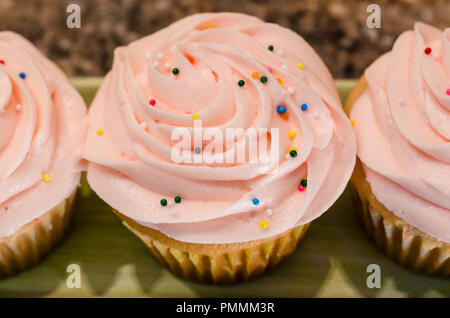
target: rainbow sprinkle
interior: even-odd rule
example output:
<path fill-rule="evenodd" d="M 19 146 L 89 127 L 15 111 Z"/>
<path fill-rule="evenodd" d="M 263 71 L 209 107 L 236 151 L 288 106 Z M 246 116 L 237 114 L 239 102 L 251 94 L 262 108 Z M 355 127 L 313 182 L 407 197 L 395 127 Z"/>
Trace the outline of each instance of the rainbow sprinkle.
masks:
<path fill-rule="evenodd" d="M 263 220 L 260 222 L 260 226 L 262 229 L 266 229 L 269 225 L 267 221 L 268 220 Z"/>
<path fill-rule="evenodd" d="M 292 130 L 293 131 L 289 131 L 288 135 L 290 139 L 291 137 L 291 139 L 295 138 L 296 134 L 296 132 Z"/>
<path fill-rule="evenodd" d="M 47 173 L 43 173 L 42 176 L 42 180 L 47 183 L 50 182 L 51 178 L 49 174 Z"/>

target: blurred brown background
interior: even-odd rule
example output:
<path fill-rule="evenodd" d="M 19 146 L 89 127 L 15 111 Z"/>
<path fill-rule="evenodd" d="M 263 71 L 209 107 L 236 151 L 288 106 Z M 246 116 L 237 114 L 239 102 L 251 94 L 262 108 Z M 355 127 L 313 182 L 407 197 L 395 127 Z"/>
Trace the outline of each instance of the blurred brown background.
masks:
<path fill-rule="evenodd" d="M 342 78 L 359 77 L 366 66 L 382 53 L 389 50 L 397 36 L 403 31 L 412 28 L 414 21 L 420 20 L 442 29 L 450 26 L 450 0 L 400 0 L 396 1 L 380 0 L 361 1 L 353 0 L 277 0 L 142 0 L 0 0 L 0 30 L 13 30 L 20 33 L 29 39 L 62 68 L 70 76 L 100 76 L 105 74 L 111 66 L 113 49 L 117 46 L 126 44 L 142 36 L 153 32 L 184 16 L 199 12 L 236 11 L 254 15 L 270 22 L 274 22 L 294 30 L 307 40 L 324 60 L 335 77 Z M 81 29 L 67 29 L 66 24 L 66 6 L 71 3 L 79 4 L 82 10 Z M 366 10 L 369 3 L 375 3 L 381 6 L 381 29 L 367 29 L 366 20 L 369 14 Z"/>

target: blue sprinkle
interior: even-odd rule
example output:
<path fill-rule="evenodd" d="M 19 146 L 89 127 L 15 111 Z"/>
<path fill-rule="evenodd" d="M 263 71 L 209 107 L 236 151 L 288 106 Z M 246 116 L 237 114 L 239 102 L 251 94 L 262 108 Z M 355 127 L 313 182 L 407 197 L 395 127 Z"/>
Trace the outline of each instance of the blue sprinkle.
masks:
<path fill-rule="evenodd" d="M 304 111 L 306 111 L 308 107 L 306 103 L 305 103 L 301 105 L 301 109 Z"/>
<path fill-rule="evenodd" d="M 259 205 L 259 199 L 255 198 L 254 198 L 252 201 L 254 205 Z"/>
<path fill-rule="evenodd" d="M 201 150 L 199 147 L 196 147 L 194 150 L 196 154 L 200 154 Z"/>
<path fill-rule="evenodd" d="M 278 106 L 277 108 L 277 112 L 281 114 L 284 114 L 286 111 L 286 107 L 284 106 Z"/>
<path fill-rule="evenodd" d="M 24 72 L 20 72 L 22 73 L 19 73 L 19 77 L 22 77 L 20 78 L 25 79 L 26 75 Z"/>

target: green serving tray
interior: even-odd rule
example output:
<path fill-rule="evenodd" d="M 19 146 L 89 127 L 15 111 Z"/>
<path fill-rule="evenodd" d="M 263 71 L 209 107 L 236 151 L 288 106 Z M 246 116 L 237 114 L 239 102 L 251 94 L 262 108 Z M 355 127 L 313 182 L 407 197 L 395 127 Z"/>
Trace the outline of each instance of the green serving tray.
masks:
<path fill-rule="evenodd" d="M 330 210 L 312 224 L 305 237 L 289 260 L 279 265 L 275 270 L 249 282 L 231 286 L 212 286 L 196 284 L 177 278 L 158 263 L 136 236 L 129 232 L 106 204 L 94 194 L 83 180 L 76 206 L 76 211 L 71 229 L 62 243 L 39 265 L 19 275 L 0 281 L 0 297 L 240 297 L 428 297 L 450 297 L 450 281 L 414 273 L 390 260 L 372 244 L 361 228 L 353 207 L 350 193 L 348 188 Z M 91 102 L 102 78 L 74 78 L 73 82 L 85 99 L 87 104 Z M 366 268 L 370 264 L 378 264 L 381 269 L 381 289 L 368 289 L 366 282 L 369 275 Z M 79 264 L 81 271 L 81 288 L 68 288 L 66 282 L 70 274 L 65 271 L 69 264 Z M 342 100 L 346 97 L 355 82 L 354 80 L 336 80 Z"/>

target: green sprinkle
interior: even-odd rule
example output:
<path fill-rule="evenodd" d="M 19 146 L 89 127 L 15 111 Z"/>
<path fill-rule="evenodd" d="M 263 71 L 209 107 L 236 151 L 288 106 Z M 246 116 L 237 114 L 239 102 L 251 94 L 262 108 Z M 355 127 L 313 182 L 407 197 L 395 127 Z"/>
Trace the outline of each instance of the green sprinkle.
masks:
<path fill-rule="evenodd" d="M 238 86 L 242 87 L 243 86 L 245 85 L 245 81 L 243 80 L 239 80 L 238 82 Z"/>
<path fill-rule="evenodd" d="M 266 83 L 268 79 L 267 78 L 266 76 L 261 76 L 260 80 L 262 83 Z"/>
<path fill-rule="evenodd" d="M 180 196 L 176 196 L 174 199 L 175 203 L 177 203 L 177 204 L 181 202 L 181 197 Z"/>
<path fill-rule="evenodd" d="M 268 48 L 271 52 L 272 51 L 274 50 L 274 46 L 273 45 L 269 45 Z"/>
<path fill-rule="evenodd" d="M 297 155 L 297 151 L 295 150 L 291 150 L 290 153 L 291 158 L 292 157 L 296 157 Z"/>
<path fill-rule="evenodd" d="M 302 179 L 301 181 L 301 185 L 305 187 L 307 186 L 307 180 L 306 179 Z"/>
<path fill-rule="evenodd" d="M 167 206 L 167 200 L 165 199 L 161 199 L 160 203 L 161 203 L 162 206 Z"/>
<path fill-rule="evenodd" d="M 180 72 L 178 68 L 174 68 L 173 67 L 172 72 L 174 75 L 178 75 L 179 73 Z"/>

